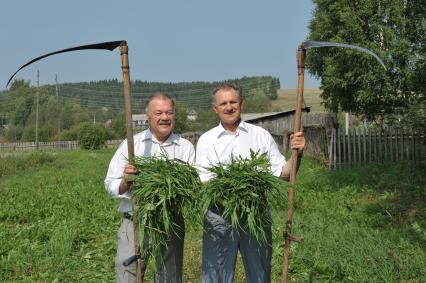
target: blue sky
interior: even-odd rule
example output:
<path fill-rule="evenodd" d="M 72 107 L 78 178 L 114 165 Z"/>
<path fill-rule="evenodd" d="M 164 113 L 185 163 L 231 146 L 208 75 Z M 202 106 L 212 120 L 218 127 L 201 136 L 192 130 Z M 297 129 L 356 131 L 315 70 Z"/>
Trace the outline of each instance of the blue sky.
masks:
<path fill-rule="evenodd" d="M 223 0 L 207 1 L 203 0 L 113 1 L 83 1 L 79 0 L 67 1 L 48 0 L 32 1 L 14 0 L 1 2 L 0 33 L 2 40 L 0 47 L 0 89 L 4 89 L 8 79 L 18 67 L 31 59 L 46 53 L 79 45 L 116 40 L 127 40 L 129 47 L 129 55 L 132 79 L 167 82 L 190 81 L 212 81 L 258 75 L 270 75 L 280 78 L 282 88 L 297 88 L 296 53 L 297 47 L 308 35 L 308 25 L 314 8 L 311 0 L 275 0 L 265 1 L 243 0 Z M 57 73 L 59 82 L 76 82 L 117 78 L 121 80 L 120 58 L 118 49 L 114 51 L 80 51 L 52 56 L 36 63 L 19 72 L 16 76 L 35 83 L 37 70 L 40 69 L 40 84 L 52 84 Z M 319 87 L 319 81 L 307 75 L 305 79 L 305 88 Z"/>

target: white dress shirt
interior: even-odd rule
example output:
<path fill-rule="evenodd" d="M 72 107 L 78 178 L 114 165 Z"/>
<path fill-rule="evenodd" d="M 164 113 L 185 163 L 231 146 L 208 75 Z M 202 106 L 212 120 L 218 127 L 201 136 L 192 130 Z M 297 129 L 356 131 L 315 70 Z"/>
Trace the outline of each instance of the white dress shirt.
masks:
<path fill-rule="evenodd" d="M 284 157 L 279 151 L 276 143 L 270 133 L 263 128 L 241 121 L 235 133 L 231 133 L 223 128 L 222 123 L 205 133 L 199 138 L 196 149 L 196 164 L 202 183 L 214 177 L 206 168 L 220 164 L 228 164 L 232 156 L 246 158 L 250 157 L 250 149 L 255 152 L 264 153 L 266 152 L 271 164 L 271 172 L 276 176 L 280 176 L 283 167 L 286 162 Z"/>
<path fill-rule="evenodd" d="M 154 137 L 149 129 L 134 135 L 134 148 L 135 156 L 143 156 L 147 157 L 154 156 L 159 156 L 164 154 L 170 159 L 179 159 L 190 164 L 194 164 L 195 154 L 194 148 L 191 142 L 177 135 L 172 133 L 164 143 L 162 144 Z M 124 140 L 115 153 L 109 165 L 108 171 L 104 182 L 105 184 L 105 188 L 111 196 L 122 199 L 118 210 L 121 212 L 131 212 L 132 208 L 131 199 L 131 195 L 127 192 L 121 195 L 119 193 L 119 187 L 124 173 L 124 169 L 128 162 L 128 151 L 127 140 Z"/>

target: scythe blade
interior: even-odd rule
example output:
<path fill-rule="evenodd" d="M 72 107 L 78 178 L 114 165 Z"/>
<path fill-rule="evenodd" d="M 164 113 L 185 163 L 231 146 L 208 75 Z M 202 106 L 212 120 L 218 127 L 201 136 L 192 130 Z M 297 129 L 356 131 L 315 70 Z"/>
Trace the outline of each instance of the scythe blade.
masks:
<path fill-rule="evenodd" d="M 304 41 L 300 46 L 301 48 L 307 50 L 305 49 L 324 47 L 339 47 L 355 49 L 369 54 L 375 58 L 382 66 L 386 71 L 387 69 L 382 61 L 375 53 L 370 50 L 366 48 L 354 45 L 341 43 L 332 42 L 314 41 Z"/>
<path fill-rule="evenodd" d="M 387 70 L 384 64 L 375 53 L 368 49 L 354 45 L 333 42 L 311 41 L 306 41 L 299 45 L 297 58 L 298 70 L 298 84 L 297 93 L 296 110 L 294 120 L 294 131 L 297 132 L 302 129 L 301 120 L 301 111 L 303 98 L 304 80 L 304 74 L 305 64 L 304 62 L 307 49 L 325 47 L 339 47 L 355 49 L 373 56 L 381 65 L 386 70 Z M 294 188 L 296 181 L 297 168 L 300 161 L 297 150 L 292 150 L 292 161 L 290 175 L 290 186 L 288 192 L 288 198 L 287 219 L 285 229 L 285 242 L 283 266 L 282 279 L 281 283 L 287 283 L 288 264 L 289 262 L 290 245 L 291 241 L 303 242 L 303 240 L 298 236 L 291 235 L 292 227 L 293 208 Z"/>
<path fill-rule="evenodd" d="M 64 49 L 46 54 L 33 59 L 20 67 L 9 79 L 6 85 L 6 89 L 13 78 L 20 70 L 33 63 L 47 57 L 57 54 L 63 53 L 80 50 L 101 49 L 107 50 L 111 51 L 122 44 L 126 44 L 126 41 L 122 40 L 118 41 L 113 41 L 100 43 L 85 45 L 69 48 Z"/>

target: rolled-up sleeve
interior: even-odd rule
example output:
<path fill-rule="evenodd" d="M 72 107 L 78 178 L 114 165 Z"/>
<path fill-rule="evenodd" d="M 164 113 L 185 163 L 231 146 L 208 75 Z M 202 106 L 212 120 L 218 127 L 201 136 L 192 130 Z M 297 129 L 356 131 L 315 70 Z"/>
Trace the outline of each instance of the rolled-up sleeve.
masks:
<path fill-rule="evenodd" d="M 268 133 L 269 137 L 269 148 L 268 153 L 271 166 L 271 170 L 273 175 L 278 177 L 281 175 L 282 169 L 286 162 L 285 157 L 281 154 L 275 141 L 272 136 Z"/>
<path fill-rule="evenodd" d="M 130 198 L 130 195 L 127 193 L 120 195 L 119 192 L 119 187 L 122 179 L 125 166 L 128 164 L 127 141 L 124 141 L 119 147 L 115 153 L 111 161 L 110 162 L 106 177 L 104 181 L 105 188 L 108 193 L 112 196 L 116 198 Z"/>

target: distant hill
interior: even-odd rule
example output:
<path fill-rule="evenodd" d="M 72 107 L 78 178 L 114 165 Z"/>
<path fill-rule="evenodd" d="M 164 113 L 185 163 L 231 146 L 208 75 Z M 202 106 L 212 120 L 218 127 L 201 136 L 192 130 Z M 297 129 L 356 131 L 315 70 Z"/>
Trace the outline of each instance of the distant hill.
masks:
<path fill-rule="evenodd" d="M 211 94 L 213 89 L 219 84 L 225 82 L 233 82 L 241 87 L 244 98 L 256 95 L 260 95 L 265 96 L 270 99 L 275 99 L 277 94 L 276 92 L 280 85 L 279 79 L 271 76 L 258 76 L 254 77 L 245 77 L 213 82 L 183 82 L 175 83 L 153 82 L 141 81 L 137 80 L 131 82 L 132 102 L 132 106 L 135 111 L 139 111 L 143 109 L 149 96 L 155 92 L 162 91 L 167 93 L 177 101 L 181 102 L 191 109 L 209 109 L 211 106 Z M 123 108 L 122 83 L 115 79 L 91 82 L 69 83 L 59 84 L 59 97 L 61 105 L 70 100 L 78 102 L 82 107 L 93 108 L 100 108 L 113 109 L 120 112 Z M 55 85 L 47 85 L 43 87 L 52 95 L 55 95 L 56 88 Z"/>
<path fill-rule="evenodd" d="M 274 111 L 286 111 L 295 109 L 296 101 L 296 89 L 278 89 L 277 92 L 278 98 L 271 101 L 271 109 Z M 311 111 L 318 113 L 322 112 L 326 112 L 325 108 L 321 104 L 321 100 L 320 96 L 321 90 L 317 88 L 313 89 L 304 89 L 304 98 L 306 106 L 311 107 Z"/>

